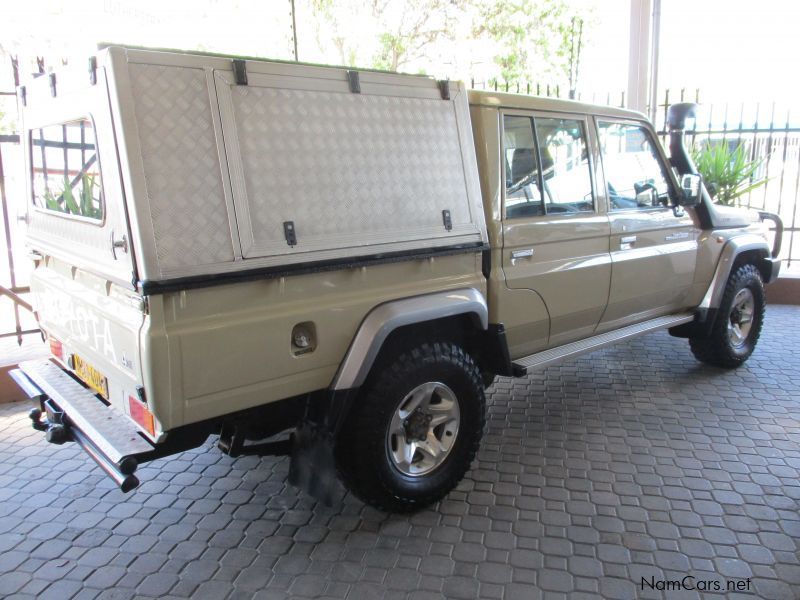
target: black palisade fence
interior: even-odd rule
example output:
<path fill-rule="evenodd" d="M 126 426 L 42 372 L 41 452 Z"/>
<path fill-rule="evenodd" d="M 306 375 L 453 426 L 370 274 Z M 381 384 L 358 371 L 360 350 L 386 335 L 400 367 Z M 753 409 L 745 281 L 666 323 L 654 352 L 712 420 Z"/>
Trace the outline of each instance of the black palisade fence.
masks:
<path fill-rule="evenodd" d="M 573 92 L 558 84 L 524 81 L 509 82 L 494 78 L 487 80 L 478 80 L 471 78 L 470 83 L 471 89 L 530 95 L 553 98 L 568 99 L 595 104 L 602 104 L 621 107 L 625 107 L 625 92 L 610 92 L 585 94 L 581 92 Z"/>
<path fill-rule="evenodd" d="M 779 214 L 785 226 L 782 255 L 788 266 L 794 261 L 800 260 L 800 236 L 798 232 L 798 202 L 800 198 L 800 124 L 789 108 L 780 106 L 777 102 L 704 102 L 699 90 L 677 90 L 666 90 L 661 101 L 656 108 L 656 126 L 660 128 L 659 134 L 666 140 L 668 134 L 666 121 L 669 108 L 675 102 L 695 102 L 700 105 L 697 118 L 688 124 L 687 141 L 696 158 L 717 164 L 711 170 L 728 168 L 727 174 L 735 180 L 737 170 L 741 180 L 739 189 L 742 193 L 726 203 Z M 724 200 L 724 194 L 718 194 L 718 200 Z"/>
<path fill-rule="evenodd" d="M 746 176 L 739 182 L 738 190 L 744 192 L 729 200 L 730 193 L 717 194 L 717 199 L 733 205 L 776 213 L 782 218 L 785 227 L 782 254 L 787 266 L 800 260 L 800 241 L 798 205 L 800 201 L 800 115 L 793 116 L 790 110 L 780 107 L 777 102 L 730 103 L 704 102 L 699 89 L 665 90 L 650 112 L 661 139 L 666 142 L 668 134 L 666 122 L 669 107 L 676 102 L 694 102 L 700 105 L 697 119 L 690 123 L 687 138 L 690 149 L 698 158 L 716 159 L 716 169 L 728 168 L 728 175 L 739 168 Z M 473 78 L 470 83 L 473 89 L 515 93 L 555 98 L 570 98 L 588 103 L 625 107 L 625 92 L 583 93 L 570 93 L 558 85 L 527 82 L 509 82 L 496 79 L 477 81 Z"/>
<path fill-rule="evenodd" d="M 12 253 L 18 221 L 12 213 L 10 206 L 19 207 L 18 201 L 23 199 L 9 197 L 14 193 L 9 190 L 6 167 L 9 163 L 19 169 L 22 165 L 22 155 L 19 134 L 10 132 L 6 133 L 0 129 L 0 220 L 2 224 L 2 242 L 5 256 L 0 267 L 0 339 L 13 336 L 21 346 L 24 335 L 39 332 L 31 324 L 32 319 L 23 317 L 24 312 L 32 313 L 32 307 L 27 298 L 30 290 L 27 284 L 27 273 L 25 268 L 21 273 L 17 262 L 20 257 Z M 12 58 L 9 63 L 11 70 L 11 89 L 0 89 L 0 99 L 5 100 L 0 108 L 7 110 L 16 106 L 16 87 L 19 83 L 19 72 L 17 59 Z M 20 186 L 16 186 L 15 192 L 19 194 Z"/>

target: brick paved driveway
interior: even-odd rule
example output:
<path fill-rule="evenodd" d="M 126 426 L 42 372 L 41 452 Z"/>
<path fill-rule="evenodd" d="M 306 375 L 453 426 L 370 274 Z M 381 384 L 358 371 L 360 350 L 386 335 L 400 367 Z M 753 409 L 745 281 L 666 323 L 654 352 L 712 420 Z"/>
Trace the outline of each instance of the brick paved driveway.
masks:
<path fill-rule="evenodd" d="M 209 446 L 140 468 L 141 488 L 123 496 L 75 445 L 54 448 L 28 426 L 24 404 L 0 406 L 0 594 L 58 598 L 196 597 L 219 598 L 331 597 L 364 600 L 372 598 L 697 598 L 700 593 L 641 590 L 641 582 L 693 577 L 722 583 L 750 577 L 750 592 L 728 597 L 791 599 L 800 597 L 800 427 L 800 307 L 771 306 L 762 342 L 747 366 L 731 373 L 702 366 L 692 358 L 685 343 L 661 332 L 519 380 L 500 380 L 491 391 L 489 428 L 477 461 L 459 489 L 434 508 L 412 516 L 388 516 L 348 498 L 337 510 L 319 506 L 286 485 L 287 459 L 249 457 L 232 461 Z"/>

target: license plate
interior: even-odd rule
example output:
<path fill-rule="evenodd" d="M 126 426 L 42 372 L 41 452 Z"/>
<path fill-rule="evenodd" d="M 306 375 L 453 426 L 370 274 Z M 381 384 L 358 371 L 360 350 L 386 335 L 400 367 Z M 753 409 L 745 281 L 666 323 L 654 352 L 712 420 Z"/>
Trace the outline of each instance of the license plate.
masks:
<path fill-rule="evenodd" d="M 103 398 L 108 399 L 108 387 L 107 378 L 78 355 L 73 355 L 73 360 L 74 370 L 77 376 L 93 390 L 102 396 Z"/>

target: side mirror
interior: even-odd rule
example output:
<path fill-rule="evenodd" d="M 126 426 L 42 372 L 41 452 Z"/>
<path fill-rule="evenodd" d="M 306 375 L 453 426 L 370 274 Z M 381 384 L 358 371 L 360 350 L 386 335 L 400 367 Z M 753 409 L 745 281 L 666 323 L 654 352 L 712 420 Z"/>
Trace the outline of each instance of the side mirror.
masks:
<path fill-rule="evenodd" d="M 682 197 L 679 205 L 686 207 L 691 207 L 696 206 L 701 202 L 702 178 L 701 174 L 686 174 L 681 177 L 681 185 Z"/>
<path fill-rule="evenodd" d="M 635 199 L 638 207 L 653 207 L 658 206 L 658 197 L 656 189 L 651 186 L 649 186 L 636 193 Z"/>
<path fill-rule="evenodd" d="M 659 198 L 657 189 L 652 180 L 648 180 L 643 183 L 634 183 L 635 198 L 638 207 L 654 207 L 659 206 Z"/>

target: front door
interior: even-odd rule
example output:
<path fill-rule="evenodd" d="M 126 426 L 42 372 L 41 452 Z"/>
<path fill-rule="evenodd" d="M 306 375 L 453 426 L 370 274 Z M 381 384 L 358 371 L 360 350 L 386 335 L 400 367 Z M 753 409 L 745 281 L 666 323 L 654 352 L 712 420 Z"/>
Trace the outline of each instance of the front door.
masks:
<path fill-rule="evenodd" d="M 549 318 L 549 337 L 545 345 L 551 347 L 592 335 L 607 304 L 611 273 L 609 249 L 609 223 L 603 207 L 598 206 L 594 192 L 592 170 L 597 163 L 590 150 L 588 121 L 585 116 L 541 113 L 533 114 L 514 111 L 503 115 L 503 157 L 505 180 L 503 227 L 503 267 L 507 287 L 512 290 L 530 290 L 540 297 Z M 513 354 L 514 332 L 509 330 L 509 340 Z"/>
<path fill-rule="evenodd" d="M 678 311 L 683 308 L 695 271 L 698 229 L 689 215 L 676 205 L 675 190 L 663 155 L 651 131 L 643 123 L 598 119 L 598 134 L 606 186 L 611 234 L 612 277 L 609 301 L 599 329 L 604 330 Z"/>

